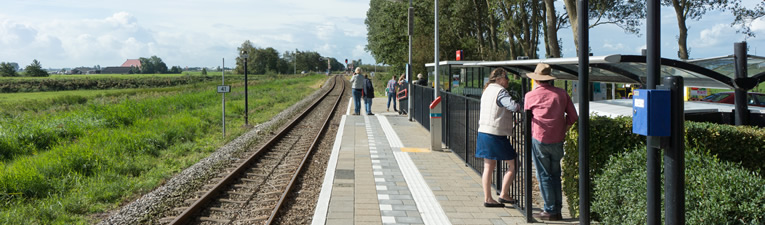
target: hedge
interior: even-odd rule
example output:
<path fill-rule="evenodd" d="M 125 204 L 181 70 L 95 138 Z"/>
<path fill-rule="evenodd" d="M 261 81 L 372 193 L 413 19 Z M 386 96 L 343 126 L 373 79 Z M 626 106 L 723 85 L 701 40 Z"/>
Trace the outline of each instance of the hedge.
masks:
<path fill-rule="evenodd" d="M 38 92 L 51 91 L 81 90 L 90 89 L 106 89 L 143 88 L 164 87 L 181 85 L 213 80 L 216 77 L 208 76 L 183 76 L 179 77 L 156 77 L 112 78 L 102 78 L 94 79 L 84 78 L 46 79 L 37 79 L 5 80 L 0 83 L 0 93 Z"/>
<path fill-rule="evenodd" d="M 753 172 L 745 169 L 736 163 L 721 161 L 700 149 L 691 149 L 685 152 L 685 196 L 685 223 L 690 224 L 762 224 L 765 220 L 765 179 Z M 627 152 L 618 154 L 611 158 L 606 165 L 601 175 L 594 180 L 594 190 L 591 210 L 600 216 L 600 221 L 605 224 L 646 224 L 647 199 L 646 188 L 646 156 L 644 148 L 636 148 Z M 662 211 L 664 210 L 664 186 L 660 185 L 662 189 L 661 197 Z"/>
<path fill-rule="evenodd" d="M 737 126 L 685 121 L 686 134 L 685 143 L 687 149 L 697 149 L 725 161 L 738 163 L 745 168 L 762 176 L 765 158 L 765 129 L 743 126 Z M 591 115 L 590 122 L 590 177 L 591 181 L 597 178 L 602 172 L 608 159 L 616 154 L 621 153 L 633 148 L 645 149 L 645 137 L 640 135 L 632 134 L 632 117 L 624 117 L 610 118 L 605 116 Z M 563 190 L 566 194 L 572 216 L 578 217 L 579 210 L 578 133 L 578 124 L 575 124 L 566 136 L 564 148 L 565 152 L 562 165 L 563 173 Z M 591 217 L 597 219 L 598 215 L 594 213 Z M 595 184 L 591 182 L 594 189 Z"/>

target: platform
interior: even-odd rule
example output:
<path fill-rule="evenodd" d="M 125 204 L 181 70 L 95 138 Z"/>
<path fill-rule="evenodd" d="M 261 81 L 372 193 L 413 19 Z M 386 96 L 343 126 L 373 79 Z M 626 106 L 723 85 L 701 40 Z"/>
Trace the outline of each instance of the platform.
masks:
<path fill-rule="evenodd" d="M 416 122 L 410 122 L 406 116 L 401 116 L 392 110 L 386 113 L 385 106 L 387 98 L 376 98 L 373 102 L 373 116 L 365 116 L 362 108 L 360 116 L 350 115 L 354 104 L 349 104 L 349 108 L 343 116 L 338 131 L 313 220 L 313 224 L 528 224 L 519 211 L 514 208 L 484 208 L 480 174 L 465 165 L 463 161 L 451 152 L 430 151 L 430 133 Z M 564 222 L 556 221 L 550 224 L 563 224 L 575 222 L 564 208 Z M 535 205 L 535 212 L 540 207 Z"/>

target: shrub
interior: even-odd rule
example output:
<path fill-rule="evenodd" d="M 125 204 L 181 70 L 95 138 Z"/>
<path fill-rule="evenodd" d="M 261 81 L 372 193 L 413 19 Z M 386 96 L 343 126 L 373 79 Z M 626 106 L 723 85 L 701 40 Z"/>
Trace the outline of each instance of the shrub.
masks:
<path fill-rule="evenodd" d="M 623 117 L 611 118 L 604 116 L 591 115 L 590 120 L 590 146 L 589 150 L 590 158 L 590 179 L 592 180 L 600 174 L 610 156 L 617 153 L 623 152 L 628 149 L 632 149 L 640 145 L 645 146 L 645 137 L 632 134 L 631 117 Z M 565 153 L 563 159 L 562 167 L 563 171 L 562 176 L 562 189 L 566 194 L 572 216 L 578 216 L 579 200 L 579 171 L 578 132 L 578 123 L 576 123 L 566 135 L 564 149 Z"/>
<path fill-rule="evenodd" d="M 761 176 L 764 166 L 765 156 L 765 129 L 745 126 L 737 126 L 686 121 L 685 142 L 686 149 L 699 149 L 722 160 L 737 163 Z M 632 133 L 632 121 L 630 117 L 611 118 L 603 116 L 592 115 L 590 123 L 590 177 L 591 181 L 597 178 L 605 168 L 605 163 L 611 156 L 639 146 L 644 150 L 646 138 Z M 578 134 L 578 124 L 575 124 L 567 134 L 564 146 L 565 154 L 563 159 L 562 188 L 566 194 L 572 216 L 578 216 L 579 209 Z M 593 189 L 597 185 L 591 182 Z M 593 218 L 597 218 L 597 214 L 593 214 Z"/>
<path fill-rule="evenodd" d="M 685 196 L 686 220 L 687 224 L 759 224 L 765 221 L 765 180 L 754 172 L 749 171 L 734 163 L 719 160 L 700 149 L 689 149 L 685 151 L 686 166 Z M 594 190 L 592 206 L 592 210 L 598 214 L 604 224 L 646 224 L 646 218 L 646 155 L 643 148 L 636 148 L 625 153 L 621 153 L 611 158 L 603 169 L 603 173 L 594 180 Z"/>

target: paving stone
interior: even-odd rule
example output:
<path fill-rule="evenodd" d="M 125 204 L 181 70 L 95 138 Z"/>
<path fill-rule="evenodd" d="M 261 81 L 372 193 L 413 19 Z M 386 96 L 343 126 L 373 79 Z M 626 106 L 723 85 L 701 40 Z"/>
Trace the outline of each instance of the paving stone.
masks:
<path fill-rule="evenodd" d="M 400 223 L 410 223 L 408 224 L 417 223 L 423 223 L 422 219 L 418 217 L 396 217 L 396 221 Z"/>

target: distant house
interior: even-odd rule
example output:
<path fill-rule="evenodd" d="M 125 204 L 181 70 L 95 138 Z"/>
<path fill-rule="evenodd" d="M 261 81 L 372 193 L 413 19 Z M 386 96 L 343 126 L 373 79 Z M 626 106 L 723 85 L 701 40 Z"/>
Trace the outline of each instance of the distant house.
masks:
<path fill-rule="evenodd" d="M 103 75 L 104 74 L 130 74 L 131 70 L 132 67 L 107 67 L 102 70 Z"/>
<path fill-rule="evenodd" d="M 129 68 L 132 67 L 141 68 L 141 64 L 140 60 L 136 59 L 127 59 L 121 66 L 121 67 L 125 67 Z"/>
<path fill-rule="evenodd" d="M 100 71 L 94 68 L 84 67 L 78 67 L 73 69 L 67 74 L 99 74 L 100 72 Z"/>

